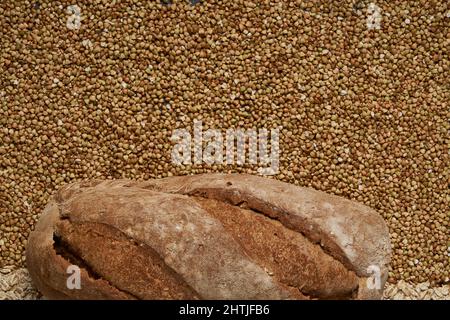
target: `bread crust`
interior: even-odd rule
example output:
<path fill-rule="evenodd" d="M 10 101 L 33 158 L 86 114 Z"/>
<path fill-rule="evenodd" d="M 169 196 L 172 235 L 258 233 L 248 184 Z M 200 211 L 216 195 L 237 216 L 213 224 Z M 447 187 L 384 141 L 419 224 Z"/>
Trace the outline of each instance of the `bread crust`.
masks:
<path fill-rule="evenodd" d="M 58 299 L 72 298 L 79 299 L 376 299 L 381 297 L 390 258 L 390 246 L 388 230 L 382 218 L 373 210 L 358 203 L 322 192 L 256 176 L 237 174 L 207 174 L 192 176 L 175 177 L 141 182 L 126 180 L 103 181 L 95 180 L 70 184 L 60 189 L 45 209 L 29 239 L 26 252 L 28 269 L 37 287 L 47 298 Z M 67 267 L 74 263 L 81 267 L 81 290 L 71 290 L 66 287 Z M 381 272 L 381 289 L 369 290 L 366 285 L 369 266 L 377 266 Z"/>

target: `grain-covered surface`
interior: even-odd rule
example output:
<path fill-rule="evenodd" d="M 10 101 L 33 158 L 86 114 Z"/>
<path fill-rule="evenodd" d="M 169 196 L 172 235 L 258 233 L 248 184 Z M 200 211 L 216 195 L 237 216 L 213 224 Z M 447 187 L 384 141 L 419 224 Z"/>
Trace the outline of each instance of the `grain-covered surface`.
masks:
<path fill-rule="evenodd" d="M 404 281 L 400 281 L 396 284 L 387 284 L 384 294 L 383 298 L 387 300 L 450 300 L 450 285 L 444 285 L 436 287 L 430 287 L 430 283 L 426 282 L 417 284 L 408 283 Z"/>
<path fill-rule="evenodd" d="M 209 172 L 256 172 L 256 165 L 195 165 L 177 166 L 171 163 L 171 138 L 173 128 L 192 128 L 193 120 L 202 120 L 205 127 L 225 130 L 229 128 L 280 128 L 280 172 L 274 178 L 302 186 L 308 186 L 359 201 L 377 210 L 389 225 L 393 249 L 389 281 L 430 282 L 431 286 L 449 283 L 449 173 L 448 134 L 449 130 L 448 39 L 450 12 L 448 1 L 370 1 L 351 0 L 297 1 L 205 0 L 194 6 L 183 0 L 177 0 L 169 7 L 157 1 L 119 1 L 101 0 L 49 1 L 1 0 L 0 5 L 0 178 L 0 266 L 13 265 L 23 268 L 26 240 L 50 196 L 65 183 L 94 178 L 120 178 L 141 179 Z M 68 5 L 78 5 L 82 17 L 80 30 L 69 29 Z M 379 29 L 367 26 L 371 2 L 378 7 L 381 19 Z"/>
<path fill-rule="evenodd" d="M 33 285 L 27 269 L 23 268 L 18 269 L 13 266 L 6 267 L 0 268 L 0 300 L 15 300 L 19 299 L 30 300 L 38 299 L 42 296 L 35 288 Z"/>

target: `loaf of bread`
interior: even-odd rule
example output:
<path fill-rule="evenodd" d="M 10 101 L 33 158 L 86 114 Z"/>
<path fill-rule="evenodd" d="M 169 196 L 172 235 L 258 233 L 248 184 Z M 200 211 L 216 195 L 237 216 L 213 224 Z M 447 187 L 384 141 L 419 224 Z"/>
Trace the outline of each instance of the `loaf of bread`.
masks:
<path fill-rule="evenodd" d="M 138 182 L 128 180 L 102 181 L 97 180 L 70 184 L 58 191 L 48 204 L 29 238 L 26 253 L 28 269 L 37 288 L 49 299 L 328 299 L 380 299 L 387 276 L 390 254 L 390 244 L 387 226 L 380 215 L 362 204 L 322 192 L 262 177 L 238 174 L 204 174 Z M 72 288 L 67 285 L 68 269 L 72 264 L 80 268 L 80 288 Z"/>

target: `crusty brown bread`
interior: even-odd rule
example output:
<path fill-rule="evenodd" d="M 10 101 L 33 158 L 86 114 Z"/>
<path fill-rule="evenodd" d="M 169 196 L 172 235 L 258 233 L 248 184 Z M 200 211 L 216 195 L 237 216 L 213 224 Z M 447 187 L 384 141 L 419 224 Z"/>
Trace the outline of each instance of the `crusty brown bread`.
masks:
<path fill-rule="evenodd" d="M 374 210 L 355 202 L 308 188 L 304 188 L 262 177 L 238 174 L 206 174 L 202 175 L 176 177 L 140 182 L 126 180 L 81 182 L 64 186 L 51 200 L 30 236 L 26 252 L 28 269 L 37 288 L 47 297 L 53 299 L 310 299 L 380 299 L 387 274 L 390 252 L 389 234 L 385 222 Z M 68 267 L 73 264 L 79 266 L 81 271 L 81 289 L 69 289 L 66 284 Z M 380 289 L 372 289 L 366 285 L 374 266 L 381 271 Z"/>

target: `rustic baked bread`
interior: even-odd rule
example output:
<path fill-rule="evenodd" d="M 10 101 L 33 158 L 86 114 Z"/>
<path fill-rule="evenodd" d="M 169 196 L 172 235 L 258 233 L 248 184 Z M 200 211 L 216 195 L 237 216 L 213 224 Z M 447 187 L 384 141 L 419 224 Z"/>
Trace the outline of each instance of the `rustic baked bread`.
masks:
<path fill-rule="evenodd" d="M 137 182 L 128 180 L 79 182 L 65 186 L 55 195 L 45 209 L 29 239 L 26 252 L 28 269 L 37 288 L 47 297 L 53 299 L 73 298 L 78 299 L 373 299 L 380 298 L 387 275 L 390 256 L 390 244 L 387 226 L 380 215 L 366 206 L 340 197 L 262 177 L 238 174 L 206 174 Z M 81 271 L 81 289 L 71 289 L 66 285 L 69 265 L 77 265 Z M 373 275 L 374 268 L 380 270 L 379 289 L 367 285 L 367 278 Z"/>

